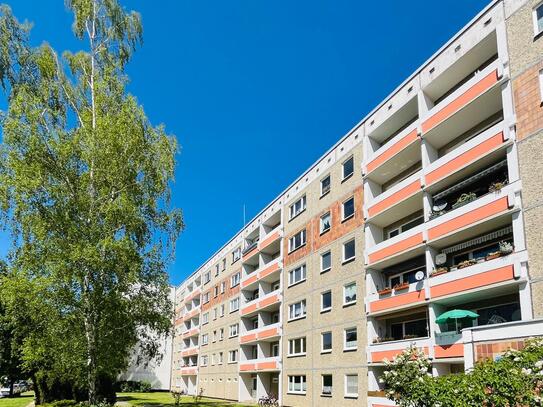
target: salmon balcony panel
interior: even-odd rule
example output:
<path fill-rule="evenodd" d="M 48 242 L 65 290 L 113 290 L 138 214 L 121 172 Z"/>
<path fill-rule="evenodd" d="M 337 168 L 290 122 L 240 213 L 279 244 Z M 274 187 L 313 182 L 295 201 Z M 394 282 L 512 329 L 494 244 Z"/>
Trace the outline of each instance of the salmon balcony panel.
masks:
<path fill-rule="evenodd" d="M 400 253 L 415 247 L 423 243 L 423 234 L 424 233 L 420 232 L 413 235 L 381 249 L 368 255 L 370 265 L 379 261 Z"/>
<path fill-rule="evenodd" d="M 258 249 L 261 250 L 277 240 L 281 237 L 281 233 L 280 230 L 275 230 L 277 231 L 272 232 L 269 236 L 264 238 L 258 245 Z"/>
<path fill-rule="evenodd" d="M 420 178 L 390 196 L 384 199 L 372 206 L 368 210 L 368 214 L 370 218 L 380 213 L 404 200 L 415 194 L 421 190 L 421 185 Z"/>
<path fill-rule="evenodd" d="M 279 295 L 276 294 L 276 295 L 271 296 L 260 301 L 258 305 L 259 308 L 263 308 L 265 307 L 273 304 L 279 302 Z"/>
<path fill-rule="evenodd" d="M 457 344 L 443 345 L 438 345 L 434 346 L 434 358 L 449 358 L 464 357 L 464 347 L 462 343 L 455 343 Z"/>
<path fill-rule="evenodd" d="M 258 245 L 255 245 L 252 249 L 242 255 L 242 261 L 246 261 L 248 260 L 258 253 Z"/>
<path fill-rule="evenodd" d="M 375 363 L 379 362 L 383 362 L 385 359 L 390 360 L 391 360 L 396 356 L 401 353 L 407 348 L 403 347 L 401 348 L 389 350 L 371 352 L 371 362 Z M 423 346 L 425 347 L 419 348 L 427 355 L 429 355 L 429 350 L 428 346 Z"/>
<path fill-rule="evenodd" d="M 252 342 L 257 340 L 258 336 L 256 333 L 252 333 L 254 334 L 249 334 L 241 336 L 240 339 L 240 343 L 245 343 Z"/>
<path fill-rule="evenodd" d="M 241 287 L 244 288 L 258 281 L 258 275 L 257 273 L 253 273 L 253 275 L 246 279 L 241 282 Z"/>
<path fill-rule="evenodd" d="M 265 268 L 261 271 L 259 273 L 259 279 L 260 279 L 264 278 L 273 273 L 281 269 L 279 262 L 277 262 Z"/>
<path fill-rule="evenodd" d="M 255 303 L 241 309 L 241 315 L 244 315 L 255 311 L 258 309 L 258 305 L 259 304 Z"/>
<path fill-rule="evenodd" d="M 390 147 L 384 151 L 368 163 L 366 167 L 367 172 L 370 173 L 388 160 L 392 158 L 406 147 L 412 143 L 417 140 L 418 136 L 417 129 L 414 129 L 406 135 L 400 139 Z"/>
<path fill-rule="evenodd" d="M 432 116 L 422 123 L 422 132 L 425 133 L 429 131 L 450 117 L 465 106 L 494 86 L 499 81 L 498 71 L 494 70 L 487 75 L 456 98 L 436 112 Z"/>
<path fill-rule="evenodd" d="M 417 304 L 425 301 L 425 293 L 424 289 L 420 290 L 403 294 L 395 295 L 389 297 L 374 301 L 370 303 L 370 312 L 377 312 L 389 309 L 392 309 L 412 304 Z"/>

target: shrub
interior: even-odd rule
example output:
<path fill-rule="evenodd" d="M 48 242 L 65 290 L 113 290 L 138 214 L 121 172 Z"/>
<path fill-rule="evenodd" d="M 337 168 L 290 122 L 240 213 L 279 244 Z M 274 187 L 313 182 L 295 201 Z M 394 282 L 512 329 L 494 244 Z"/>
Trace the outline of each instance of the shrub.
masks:
<path fill-rule="evenodd" d="M 147 381 L 123 381 L 117 383 L 117 387 L 120 392 L 148 392 L 152 390 L 152 384 Z"/>

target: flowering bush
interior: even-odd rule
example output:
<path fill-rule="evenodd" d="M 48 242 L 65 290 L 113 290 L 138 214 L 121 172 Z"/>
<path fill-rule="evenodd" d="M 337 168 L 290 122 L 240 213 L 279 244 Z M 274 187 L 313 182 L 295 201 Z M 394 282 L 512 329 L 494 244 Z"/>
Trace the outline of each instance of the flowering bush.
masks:
<path fill-rule="evenodd" d="M 412 346 L 389 362 L 385 361 L 386 369 L 380 380 L 385 386 L 386 396 L 402 407 L 539 407 L 543 405 L 543 338 L 527 339 L 524 350 L 509 350 L 495 361 L 487 360 L 477 363 L 473 369 L 466 373 L 446 375 L 432 378 L 430 371 L 430 362 L 424 353 Z"/>

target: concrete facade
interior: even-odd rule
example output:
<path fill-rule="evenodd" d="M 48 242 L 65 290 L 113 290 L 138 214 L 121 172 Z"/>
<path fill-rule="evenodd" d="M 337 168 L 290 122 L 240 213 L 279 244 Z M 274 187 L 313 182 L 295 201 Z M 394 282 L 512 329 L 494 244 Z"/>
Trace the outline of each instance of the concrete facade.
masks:
<path fill-rule="evenodd" d="M 509 347 L 521 347 L 526 335 L 543 335 L 543 276 L 543 250 L 540 227 L 543 220 L 543 105 L 543 18 L 543 4 L 530 0 L 494 0 L 304 173 L 199 268 L 176 291 L 176 333 L 173 347 L 172 388 L 194 394 L 200 392 L 207 396 L 256 403 L 260 398 L 275 395 L 283 406 L 364 405 L 378 407 L 390 405 L 378 380 L 384 369 L 383 363 L 413 344 L 430 356 L 434 376 L 470 369 L 476 361 L 496 355 Z M 457 308 L 471 310 L 479 315 L 474 321 L 440 324 L 435 320 L 446 311 Z M 229 327 L 237 324 L 234 336 Z"/>

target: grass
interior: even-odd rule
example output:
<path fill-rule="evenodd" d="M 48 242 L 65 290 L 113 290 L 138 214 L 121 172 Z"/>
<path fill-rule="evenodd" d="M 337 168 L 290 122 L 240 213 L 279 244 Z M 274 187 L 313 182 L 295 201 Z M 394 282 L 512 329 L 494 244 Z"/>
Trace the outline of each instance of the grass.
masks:
<path fill-rule="evenodd" d="M 170 393 L 166 392 L 152 392 L 148 393 L 117 393 L 117 402 L 126 402 L 133 406 L 149 407 L 162 406 L 174 406 L 174 400 Z M 181 405 L 183 406 L 200 407 L 249 407 L 245 405 L 225 401 L 203 398 L 199 401 L 195 402 L 193 396 L 187 396 L 182 398 Z"/>
<path fill-rule="evenodd" d="M 32 402 L 34 397 L 34 393 L 32 392 L 26 392 L 21 395 L 21 396 L 10 398 L 0 398 L 0 407 L 25 407 Z"/>

